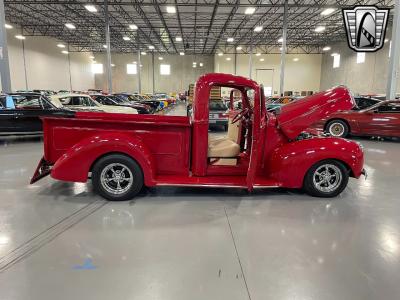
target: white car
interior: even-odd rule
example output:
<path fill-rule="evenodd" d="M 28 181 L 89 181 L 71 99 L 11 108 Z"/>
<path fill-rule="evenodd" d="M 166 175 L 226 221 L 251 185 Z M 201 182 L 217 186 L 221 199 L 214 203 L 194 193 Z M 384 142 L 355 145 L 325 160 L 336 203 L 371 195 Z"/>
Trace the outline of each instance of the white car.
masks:
<path fill-rule="evenodd" d="M 88 95 L 82 94 L 59 94 L 50 96 L 51 102 L 57 107 L 65 107 L 77 111 L 84 110 L 97 111 L 113 113 L 137 114 L 137 110 L 133 108 L 129 107 L 118 106 L 106 105 L 101 104 L 94 100 Z"/>

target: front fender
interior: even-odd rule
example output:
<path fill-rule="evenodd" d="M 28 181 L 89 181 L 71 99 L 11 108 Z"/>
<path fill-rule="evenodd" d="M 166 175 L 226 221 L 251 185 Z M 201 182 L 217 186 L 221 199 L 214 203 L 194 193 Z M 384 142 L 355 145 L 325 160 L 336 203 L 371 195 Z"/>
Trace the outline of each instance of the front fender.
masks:
<path fill-rule="evenodd" d="M 362 150 L 358 144 L 352 141 L 340 138 L 324 137 L 318 137 L 284 144 L 273 151 L 267 166 L 271 177 L 280 182 L 283 187 L 296 188 L 302 187 L 304 178 L 307 172 L 312 165 L 319 161 L 327 159 L 334 159 L 342 162 L 347 165 L 354 177 L 359 178 L 362 173 L 364 159 Z"/>
<path fill-rule="evenodd" d="M 122 153 L 133 158 L 142 168 L 146 185 L 154 185 L 155 169 L 155 164 L 152 156 L 148 148 L 140 138 L 134 136 L 121 133 L 106 133 L 102 134 L 96 134 L 80 141 L 62 155 L 55 163 L 51 171 L 51 176 L 56 179 L 65 181 L 80 182 L 87 182 L 88 174 L 93 163 L 100 157 L 109 153 Z"/>

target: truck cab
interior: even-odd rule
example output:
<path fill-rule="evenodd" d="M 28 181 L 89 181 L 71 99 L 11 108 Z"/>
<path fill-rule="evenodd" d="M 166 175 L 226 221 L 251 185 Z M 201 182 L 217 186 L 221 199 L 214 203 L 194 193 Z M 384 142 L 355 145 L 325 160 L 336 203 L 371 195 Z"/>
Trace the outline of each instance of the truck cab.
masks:
<path fill-rule="evenodd" d="M 145 186 L 180 186 L 227 187 L 247 189 L 275 187 L 304 188 L 313 196 L 334 197 L 346 187 L 349 176 L 358 178 L 363 172 L 363 153 L 358 144 L 344 139 L 314 136 L 303 132 L 315 120 L 337 110 L 350 109 L 354 104 L 354 100 L 346 88 L 340 87 L 308 97 L 287 105 L 277 114 L 267 112 L 262 86 L 247 78 L 226 74 L 213 73 L 201 76 L 196 83 L 193 100 L 193 113 L 189 116 L 143 115 L 109 114 L 94 112 L 76 112 L 75 118 L 43 118 L 44 128 L 44 155 L 32 179 L 32 183 L 49 174 L 55 179 L 76 182 L 86 182 L 90 175 L 96 192 L 109 200 L 123 200 L 132 198 Z M 210 91 L 215 86 L 231 89 L 228 132 L 225 137 L 216 138 L 209 135 L 209 105 Z M 233 94 L 240 94 L 241 108 L 235 111 Z"/>

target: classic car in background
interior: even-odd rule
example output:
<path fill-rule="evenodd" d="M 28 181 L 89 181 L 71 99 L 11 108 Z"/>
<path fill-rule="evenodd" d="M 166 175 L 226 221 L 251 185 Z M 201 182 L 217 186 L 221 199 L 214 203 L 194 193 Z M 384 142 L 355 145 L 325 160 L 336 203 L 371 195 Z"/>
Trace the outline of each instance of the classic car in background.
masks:
<path fill-rule="evenodd" d="M 325 118 L 314 124 L 312 127 L 326 132 L 335 137 L 347 137 L 348 135 L 359 136 L 400 137 L 400 100 L 387 100 L 381 101 L 376 99 L 372 99 L 361 97 L 356 100 L 358 105 L 351 110 L 337 112 Z"/>
<path fill-rule="evenodd" d="M 137 102 L 149 105 L 153 108 L 154 111 L 158 111 L 163 109 L 164 107 L 164 102 L 160 100 L 154 99 L 148 96 L 138 95 L 139 94 L 120 93 L 116 93 L 118 94 L 114 94 L 114 95 L 131 102 Z"/>
<path fill-rule="evenodd" d="M 266 100 L 266 107 L 268 111 L 273 111 L 278 109 L 284 105 L 285 105 L 294 101 L 301 98 L 302 97 L 297 97 L 285 96 L 283 97 L 271 97 Z"/>
<path fill-rule="evenodd" d="M 228 108 L 223 101 L 218 101 L 214 100 L 209 102 L 209 124 L 210 128 L 215 128 L 216 126 L 223 127 L 225 131 L 228 129 Z"/>
<path fill-rule="evenodd" d="M 91 98 L 104 105 L 118 106 L 125 107 L 130 107 L 136 109 L 139 114 L 149 114 L 154 113 L 154 109 L 150 106 L 146 104 L 138 102 L 139 101 L 130 101 L 124 98 L 117 95 L 101 95 L 95 94 L 97 95 L 91 95 Z"/>
<path fill-rule="evenodd" d="M 55 116 L 70 117 L 74 116 L 74 112 L 64 109 L 60 109 L 53 105 L 49 99 L 45 96 L 37 93 L 26 93 L 26 96 L 22 94 L 4 95 L 0 95 L 0 135 L 15 135 L 38 134 L 42 133 L 42 123 L 39 117 L 46 116 Z"/>
<path fill-rule="evenodd" d="M 51 101 L 55 106 L 60 108 L 65 107 L 72 110 L 77 111 L 85 110 L 115 113 L 137 114 L 136 109 L 130 107 L 126 107 L 109 105 L 105 105 L 101 104 L 94 100 L 89 96 L 85 94 L 59 94 L 50 96 Z"/>

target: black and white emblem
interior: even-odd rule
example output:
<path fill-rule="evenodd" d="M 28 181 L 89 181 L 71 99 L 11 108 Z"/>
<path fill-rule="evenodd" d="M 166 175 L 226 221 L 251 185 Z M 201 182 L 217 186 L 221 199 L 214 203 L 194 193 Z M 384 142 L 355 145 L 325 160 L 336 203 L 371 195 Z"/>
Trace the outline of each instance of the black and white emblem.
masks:
<path fill-rule="evenodd" d="M 352 9 L 342 9 L 346 30 L 348 43 L 350 48 L 358 52 L 374 52 L 382 48 L 384 43 L 387 21 L 389 13 L 389 9 L 380 9 L 374 6 L 357 6 Z"/>

